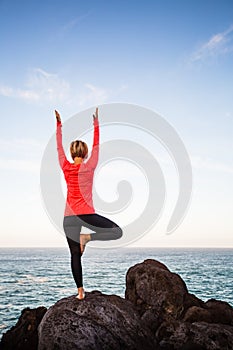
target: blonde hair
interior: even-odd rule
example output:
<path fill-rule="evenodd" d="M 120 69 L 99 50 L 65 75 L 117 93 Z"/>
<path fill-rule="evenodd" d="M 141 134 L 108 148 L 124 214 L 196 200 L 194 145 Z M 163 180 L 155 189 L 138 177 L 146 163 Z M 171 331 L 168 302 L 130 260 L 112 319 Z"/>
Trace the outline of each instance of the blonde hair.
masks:
<path fill-rule="evenodd" d="M 80 140 L 75 140 L 77 141 L 73 141 L 70 146 L 70 151 L 72 159 L 74 160 L 75 157 L 79 157 L 84 158 L 87 156 L 88 152 L 88 147 L 86 143 Z"/>

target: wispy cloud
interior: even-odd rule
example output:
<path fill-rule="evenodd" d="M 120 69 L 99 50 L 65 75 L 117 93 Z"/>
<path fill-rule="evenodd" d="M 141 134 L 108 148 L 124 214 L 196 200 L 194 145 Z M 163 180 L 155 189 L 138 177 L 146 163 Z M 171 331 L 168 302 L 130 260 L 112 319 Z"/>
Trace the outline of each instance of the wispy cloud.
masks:
<path fill-rule="evenodd" d="M 0 95 L 11 98 L 21 99 L 33 103 L 50 103 L 57 104 L 61 103 L 78 106 L 77 104 L 81 106 L 106 102 L 111 92 L 104 88 L 87 83 L 80 89 L 78 89 L 71 87 L 69 82 L 61 78 L 56 74 L 49 73 L 40 68 L 30 69 L 24 88 L 16 88 L 4 85 L 0 85 Z"/>
<path fill-rule="evenodd" d="M 202 61 L 212 57 L 228 53 L 233 51 L 233 25 L 231 25 L 228 29 L 223 32 L 218 33 L 212 36 L 208 41 L 204 43 L 191 55 L 190 60 L 191 63 L 199 61 Z"/>
<path fill-rule="evenodd" d="M 23 89 L 25 90 L 12 88 L 11 87 L 2 85 L 1 87 L 0 85 L 0 95 L 7 97 L 20 98 L 20 99 L 38 101 L 39 99 L 39 95 L 35 92 L 29 90 Z"/>
<path fill-rule="evenodd" d="M 65 39 L 68 35 L 70 35 L 73 30 L 77 33 L 78 29 L 78 27 L 87 21 L 88 17 L 94 12 L 91 10 L 86 11 L 88 12 L 81 14 L 80 12 L 77 16 L 75 12 L 73 16 L 64 23 L 58 23 L 58 26 L 56 26 L 55 31 L 51 32 L 50 37 L 50 41 L 53 42 L 57 40 Z M 90 18 L 89 21 L 90 23 Z"/>
<path fill-rule="evenodd" d="M 89 83 L 86 83 L 84 89 L 84 90 L 79 96 L 78 100 L 78 104 L 81 106 L 89 104 L 92 104 L 105 103 L 109 96 L 109 94 L 106 89 L 104 89 L 100 87 L 95 86 Z"/>
<path fill-rule="evenodd" d="M 192 166 L 196 168 L 209 170 L 212 171 L 218 171 L 230 174 L 233 174 L 233 166 L 231 165 L 219 162 L 216 162 L 210 159 L 205 159 L 202 157 L 198 155 L 192 155 L 194 156 L 190 156 L 191 160 Z"/>
<path fill-rule="evenodd" d="M 39 68 L 34 69 L 30 70 L 24 88 L 14 88 L 4 85 L 0 85 L 0 94 L 4 96 L 22 99 L 26 101 L 35 102 L 43 101 L 56 102 L 63 101 L 69 97 L 70 92 L 70 88 L 69 83 L 62 79 L 57 76 L 59 75 L 49 73 Z"/>
<path fill-rule="evenodd" d="M 78 16 L 71 19 L 63 25 L 61 27 L 59 33 L 59 35 L 64 35 L 68 33 L 76 27 L 77 25 L 78 24 L 86 19 L 92 12 L 93 11 L 88 11 L 88 12 Z"/>

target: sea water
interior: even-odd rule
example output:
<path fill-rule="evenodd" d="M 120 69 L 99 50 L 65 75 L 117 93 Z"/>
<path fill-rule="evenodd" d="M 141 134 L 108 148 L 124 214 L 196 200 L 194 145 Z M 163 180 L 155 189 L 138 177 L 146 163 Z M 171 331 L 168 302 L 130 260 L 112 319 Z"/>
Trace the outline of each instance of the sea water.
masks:
<path fill-rule="evenodd" d="M 96 249 L 87 246 L 82 258 L 84 289 L 88 291 L 97 290 L 107 294 L 114 294 L 124 297 L 125 293 L 125 278 L 127 270 L 132 266 L 149 258 L 158 260 L 166 265 L 170 271 L 177 273 L 182 277 L 186 284 L 190 293 L 194 293 L 198 297 L 205 301 L 211 298 L 227 301 L 233 306 L 233 249 L 153 248 L 136 248 Z M 22 310 L 26 307 L 35 308 L 39 306 L 49 307 L 61 298 L 78 294 L 72 274 L 70 264 L 70 253 L 68 248 L 0 248 L 0 337 L 17 322 Z"/>

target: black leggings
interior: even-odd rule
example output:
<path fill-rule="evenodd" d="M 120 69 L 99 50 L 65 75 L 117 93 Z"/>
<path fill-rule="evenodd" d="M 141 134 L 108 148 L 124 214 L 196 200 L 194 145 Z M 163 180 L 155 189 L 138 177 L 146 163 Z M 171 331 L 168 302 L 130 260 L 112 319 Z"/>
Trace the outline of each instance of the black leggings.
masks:
<path fill-rule="evenodd" d="M 90 234 L 91 241 L 98 240 L 113 240 L 121 238 L 123 233 L 122 229 L 114 222 L 109 219 L 98 214 L 83 214 L 81 215 L 65 216 L 63 222 L 63 226 L 71 254 L 71 268 L 74 279 L 76 284 L 78 288 L 83 286 L 82 267 L 81 262 L 80 239 L 80 234 L 82 226 L 84 226 L 96 232 Z"/>

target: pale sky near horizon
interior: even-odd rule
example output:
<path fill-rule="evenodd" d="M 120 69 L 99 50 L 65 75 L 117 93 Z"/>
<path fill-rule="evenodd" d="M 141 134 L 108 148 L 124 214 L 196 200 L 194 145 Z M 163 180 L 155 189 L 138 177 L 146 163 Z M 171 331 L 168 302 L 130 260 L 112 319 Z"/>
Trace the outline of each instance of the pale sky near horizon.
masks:
<path fill-rule="evenodd" d="M 93 106 L 114 102 L 124 102 L 146 107 L 157 112 L 171 124 L 182 140 L 191 160 L 193 175 L 193 191 L 190 205 L 183 221 L 171 235 L 166 235 L 165 231 L 177 197 L 178 189 L 177 173 L 167 152 L 158 144 L 167 187 L 167 198 L 164 211 L 156 226 L 145 236 L 131 246 L 180 247 L 233 247 L 233 222 L 232 218 L 233 200 L 233 104 L 232 100 L 233 86 L 232 74 L 233 70 L 233 1 L 186 1 L 182 0 L 172 1 L 78 1 L 18 1 L 0 0 L 0 43 L 1 47 L 0 86 L 1 118 L 0 139 L 1 197 L 1 226 L 0 247 L 66 247 L 65 237 L 56 230 L 45 212 L 40 195 L 40 169 L 42 157 L 48 142 L 55 130 L 54 108 L 58 109 L 64 121 L 81 111 Z M 105 182 L 104 178 L 110 170 L 106 168 L 106 174 L 99 174 L 96 184 L 100 194 Z M 101 128 L 101 141 L 112 138 L 111 130 Z M 109 183 L 114 191 L 121 176 L 120 171 Z M 121 216 L 117 214 L 112 219 L 121 225 Z M 93 137 L 89 134 L 86 139 L 90 148 Z M 126 136 L 130 139 L 135 137 L 133 131 Z M 134 204 L 139 210 L 143 203 Z M 93 120 L 90 115 L 90 127 Z"/>

